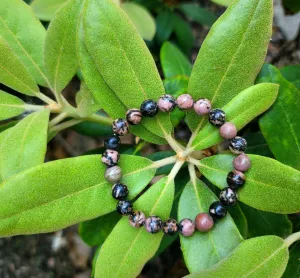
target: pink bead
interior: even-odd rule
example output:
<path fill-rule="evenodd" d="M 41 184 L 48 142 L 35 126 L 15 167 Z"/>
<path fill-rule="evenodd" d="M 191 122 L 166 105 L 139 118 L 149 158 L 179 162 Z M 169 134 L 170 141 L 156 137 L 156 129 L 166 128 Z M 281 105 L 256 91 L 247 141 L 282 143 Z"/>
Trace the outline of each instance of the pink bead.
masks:
<path fill-rule="evenodd" d="M 192 108 L 194 104 L 193 98 L 188 94 L 184 94 L 180 95 L 177 99 L 177 103 L 178 107 L 182 110 L 186 110 Z"/>
<path fill-rule="evenodd" d="M 207 232 L 213 228 L 214 224 L 214 222 L 212 218 L 209 214 L 205 213 L 200 213 L 196 216 L 195 220 L 196 228 L 201 232 Z"/>
<path fill-rule="evenodd" d="M 207 99 L 199 99 L 194 105 L 194 109 L 197 114 L 200 115 L 206 115 L 210 112 L 211 108 L 211 104 L 209 100 Z"/>
<path fill-rule="evenodd" d="M 240 154 L 240 155 L 236 157 L 233 161 L 233 165 L 236 170 L 243 172 L 247 171 L 251 166 L 251 161 L 249 157 L 245 154 Z"/>
<path fill-rule="evenodd" d="M 181 220 L 178 226 L 179 228 L 179 232 L 184 236 L 188 237 L 193 235 L 195 231 L 195 225 L 193 221 L 190 219 L 186 218 L 182 220 Z"/>
<path fill-rule="evenodd" d="M 235 137 L 236 137 L 237 133 L 237 130 L 234 124 L 229 122 L 227 122 L 223 124 L 220 128 L 220 134 L 222 138 L 227 139 L 231 139 Z"/>
<path fill-rule="evenodd" d="M 158 101 L 158 107 L 161 111 L 166 112 L 170 112 L 174 110 L 176 106 L 176 102 L 173 96 L 168 94 L 164 94 L 166 95 L 161 96 Z"/>

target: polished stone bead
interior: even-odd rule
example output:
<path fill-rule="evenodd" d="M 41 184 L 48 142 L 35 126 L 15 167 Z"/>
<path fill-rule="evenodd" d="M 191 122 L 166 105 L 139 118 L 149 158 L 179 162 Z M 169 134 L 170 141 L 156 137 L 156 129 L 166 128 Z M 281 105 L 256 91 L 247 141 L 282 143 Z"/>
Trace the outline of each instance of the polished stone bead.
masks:
<path fill-rule="evenodd" d="M 127 196 L 129 192 L 127 186 L 123 184 L 118 182 L 119 183 L 114 184 L 112 188 L 112 194 L 113 198 L 117 199 L 118 200 L 124 200 Z"/>
<path fill-rule="evenodd" d="M 225 205 L 226 206 L 231 206 L 236 204 L 237 203 L 237 199 L 238 197 L 236 191 L 230 188 L 231 187 L 227 187 L 223 189 L 222 189 L 219 195 L 219 196 L 221 203 Z"/>
<path fill-rule="evenodd" d="M 129 222 L 132 227 L 138 228 L 144 226 L 146 219 L 146 217 L 144 213 L 139 211 L 135 211 L 130 215 L 129 216 Z"/>
<path fill-rule="evenodd" d="M 122 136 L 128 134 L 129 130 L 129 126 L 127 121 L 123 119 L 119 118 L 115 120 L 114 120 L 112 125 L 112 129 L 114 133 L 120 136 Z"/>
<path fill-rule="evenodd" d="M 237 136 L 237 131 L 236 127 L 233 123 L 227 122 L 220 127 L 220 134 L 222 138 L 227 139 L 232 139 Z"/>
<path fill-rule="evenodd" d="M 132 214 L 133 210 L 133 206 L 131 202 L 127 200 L 122 200 L 118 202 L 117 205 L 116 209 L 119 214 L 124 215 L 128 215 Z"/>
<path fill-rule="evenodd" d="M 195 231 L 195 226 L 194 222 L 191 219 L 185 218 L 179 222 L 178 227 L 179 232 L 184 236 L 188 237 L 193 235 Z"/>
<path fill-rule="evenodd" d="M 142 114 L 140 110 L 136 109 L 129 109 L 126 113 L 126 118 L 128 123 L 132 125 L 136 125 L 140 123 L 142 120 Z"/>
<path fill-rule="evenodd" d="M 145 227 L 147 231 L 153 234 L 157 233 L 161 230 L 162 226 L 162 221 L 159 217 L 155 216 L 150 216 L 146 219 L 145 223 Z"/>
<path fill-rule="evenodd" d="M 195 112 L 199 115 L 203 115 L 202 116 L 206 115 L 210 112 L 211 108 L 211 102 L 207 99 L 199 99 L 198 101 L 194 103 L 194 108 Z"/>
<path fill-rule="evenodd" d="M 171 235 L 171 236 L 176 234 L 178 230 L 177 221 L 173 219 L 168 219 L 167 221 L 163 223 L 162 230 L 165 235 Z"/>
<path fill-rule="evenodd" d="M 114 166 L 118 163 L 120 156 L 118 152 L 114 150 L 108 150 L 110 149 L 106 150 L 105 150 L 103 154 L 101 159 L 104 164 L 110 167 L 113 166 Z"/>
<path fill-rule="evenodd" d="M 118 166 L 112 166 L 114 167 L 107 168 L 105 173 L 105 177 L 107 181 L 111 183 L 115 183 L 119 182 L 122 177 L 122 171 L 120 167 Z"/>
<path fill-rule="evenodd" d="M 251 168 L 251 161 L 249 157 L 245 154 L 240 154 L 239 156 L 235 157 L 235 159 L 233 161 L 233 165 L 235 169 L 239 171 L 246 172 L 247 170 Z"/>
<path fill-rule="evenodd" d="M 161 111 L 166 112 L 170 112 L 174 110 L 176 106 L 176 101 L 172 95 L 166 94 L 162 96 L 161 96 L 158 101 L 158 106 Z"/>
<path fill-rule="evenodd" d="M 230 172 L 229 172 L 227 176 L 227 183 L 230 188 L 234 190 L 236 190 L 240 188 L 244 185 L 246 181 L 246 177 L 243 172 L 235 170 L 234 170 Z"/>
<path fill-rule="evenodd" d="M 216 219 L 220 219 L 226 216 L 227 212 L 227 210 L 226 208 L 221 202 L 217 201 L 212 203 L 209 209 L 209 214 L 210 214 L 212 218 Z"/>
<path fill-rule="evenodd" d="M 110 137 L 109 137 L 104 141 L 104 145 L 106 149 L 116 150 L 118 149 L 120 144 L 120 140 L 119 136 L 115 135 L 114 135 Z"/>
<path fill-rule="evenodd" d="M 194 103 L 192 96 L 188 94 L 184 94 L 180 95 L 177 99 L 177 105 L 180 110 L 185 110 L 189 109 L 193 107 Z"/>
<path fill-rule="evenodd" d="M 225 123 L 226 119 L 226 115 L 224 111 L 220 109 L 212 109 L 209 113 L 209 122 L 213 125 L 219 127 L 223 125 Z"/>
<path fill-rule="evenodd" d="M 213 228 L 214 224 L 213 218 L 210 215 L 206 213 L 200 213 L 196 216 L 195 220 L 195 224 L 198 231 L 203 232 L 207 232 Z"/>
<path fill-rule="evenodd" d="M 156 102 L 152 100 L 146 100 L 141 104 L 140 111 L 141 111 L 143 116 L 148 117 L 154 117 L 158 112 L 158 106 Z"/>
<path fill-rule="evenodd" d="M 240 137 L 236 136 L 238 137 L 233 138 L 230 142 L 229 147 L 230 151 L 235 154 L 241 154 L 245 152 L 247 147 L 247 142 L 244 138 Z"/>

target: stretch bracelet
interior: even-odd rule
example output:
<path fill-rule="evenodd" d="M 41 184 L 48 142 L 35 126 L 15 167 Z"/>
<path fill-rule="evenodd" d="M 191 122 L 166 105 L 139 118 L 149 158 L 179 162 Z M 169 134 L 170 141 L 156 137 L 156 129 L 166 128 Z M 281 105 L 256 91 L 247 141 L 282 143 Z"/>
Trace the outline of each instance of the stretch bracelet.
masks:
<path fill-rule="evenodd" d="M 183 94 L 178 97 L 176 101 L 172 95 L 167 94 L 160 97 L 158 102 L 151 100 L 145 100 L 141 105 L 140 109 L 129 109 L 126 114 L 126 119 L 119 118 L 113 121 L 112 128 L 114 134 L 105 140 L 104 144 L 106 149 L 102 156 L 102 161 L 107 167 L 105 174 L 106 180 L 113 184 L 112 189 L 112 197 L 118 201 L 116 209 L 119 214 L 128 216 L 130 225 L 136 228 L 145 227 L 147 231 L 153 234 L 157 233 L 162 230 L 165 235 L 175 235 L 178 231 L 184 236 L 192 236 L 196 229 L 201 232 L 206 232 L 212 229 L 216 221 L 226 216 L 228 207 L 236 204 L 238 197 L 237 190 L 245 184 L 246 178 L 244 173 L 251 167 L 251 162 L 249 157 L 244 153 L 247 147 L 247 143 L 244 138 L 237 136 L 237 130 L 234 124 L 226 121 L 226 115 L 224 111 L 220 109 L 211 109 L 211 102 L 207 99 L 200 99 L 195 102 L 189 94 Z M 127 198 L 129 192 L 127 186 L 120 182 L 122 175 L 122 170 L 117 164 L 120 157 L 118 150 L 120 143 L 120 137 L 129 133 L 129 125 L 136 125 L 140 123 L 143 117 L 155 117 L 159 110 L 166 112 L 171 112 L 177 107 L 181 110 L 187 110 L 193 107 L 196 113 L 201 116 L 208 115 L 209 122 L 213 125 L 220 128 L 220 134 L 222 138 L 230 140 L 229 148 L 232 153 L 238 155 L 233 161 L 234 170 L 228 173 L 227 178 L 228 187 L 221 190 L 219 197 L 220 200 L 214 202 L 210 205 L 208 213 L 199 213 L 196 217 L 194 221 L 188 218 L 182 219 L 179 223 L 174 219 L 169 218 L 164 223 L 160 217 L 153 215 L 146 217 L 144 213 L 133 209 L 133 204 Z"/>

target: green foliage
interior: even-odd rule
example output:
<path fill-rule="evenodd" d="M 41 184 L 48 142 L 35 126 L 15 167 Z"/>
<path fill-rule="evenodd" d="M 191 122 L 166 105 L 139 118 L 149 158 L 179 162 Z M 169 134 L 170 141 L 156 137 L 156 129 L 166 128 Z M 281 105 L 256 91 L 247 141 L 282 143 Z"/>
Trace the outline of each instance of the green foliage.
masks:
<path fill-rule="evenodd" d="M 231 4 L 232 4 L 234 0 L 210 0 L 213 2 L 220 5 L 227 7 Z"/>
<path fill-rule="evenodd" d="M 38 18 L 44 21 L 51 21 L 54 16 L 54 14 L 69 0 L 34 0 L 30 5 Z"/>
<path fill-rule="evenodd" d="M 280 71 L 284 78 L 288 80 L 288 81 L 292 83 L 299 89 L 300 89 L 300 65 L 290 65 L 292 66 L 287 66 L 283 68 L 280 69 Z"/>
<path fill-rule="evenodd" d="M 25 103 L 20 99 L 3 91 L 0 90 L 0 121 L 3 120 L 11 118 L 17 116 L 21 114 L 25 111 Z"/>
<path fill-rule="evenodd" d="M 298 278 L 299 276 L 299 268 L 300 250 L 300 243 L 298 242 L 294 244 L 290 250 L 288 264 L 282 278 Z"/>
<path fill-rule="evenodd" d="M 172 17 L 173 19 L 173 14 L 169 11 L 164 11 L 160 13 L 159 14 L 156 19 L 156 24 L 157 30 L 156 34 L 155 39 L 159 44 L 161 44 L 169 39 L 173 31 L 173 22 Z"/>

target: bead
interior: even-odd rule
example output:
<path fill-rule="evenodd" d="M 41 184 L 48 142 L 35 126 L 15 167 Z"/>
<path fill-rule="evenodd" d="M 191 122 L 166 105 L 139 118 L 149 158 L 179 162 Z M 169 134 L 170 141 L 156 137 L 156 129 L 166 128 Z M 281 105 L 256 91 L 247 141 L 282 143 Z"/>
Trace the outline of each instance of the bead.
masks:
<path fill-rule="evenodd" d="M 240 154 L 245 152 L 247 147 L 247 142 L 244 138 L 240 137 L 236 136 L 238 137 L 233 138 L 230 143 L 229 146 L 230 151 L 235 154 Z"/>
<path fill-rule="evenodd" d="M 227 210 L 226 208 L 221 202 L 217 201 L 212 203 L 209 209 L 209 213 L 211 216 L 212 217 L 216 219 L 220 219 L 226 216 L 227 212 Z"/>
<path fill-rule="evenodd" d="M 212 218 L 209 214 L 205 213 L 200 213 L 196 216 L 195 220 L 195 224 L 198 231 L 203 232 L 207 232 L 213 228 L 214 224 L 214 222 Z"/>
<path fill-rule="evenodd" d="M 126 118 L 128 123 L 132 125 L 136 125 L 140 123 L 142 119 L 142 114 L 140 110 L 136 109 L 131 109 L 126 112 Z"/>
<path fill-rule="evenodd" d="M 222 126 L 225 122 L 226 118 L 226 115 L 224 111 L 220 109 L 212 109 L 209 113 L 209 122 L 213 125 L 218 127 Z"/>
<path fill-rule="evenodd" d="M 192 108 L 194 104 L 193 97 L 192 99 L 191 95 L 187 94 L 183 94 L 181 95 L 177 98 L 177 102 L 178 108 L 182 110 L 186 110 Z"/>
<path fill-rule="evenodd" d="M 105 151 L 104 152 L 101 159 L 104 164 L 110 167 L 110 166 L 114 166 L 118 163 L 120 156 L 118 152 L 114 150 L 109 150 L 109 149 Z"/>
<path fill-rule="evenodd" d="M 114 120 L 112 125 L 112 129 L 114 133 L 121 136 L 126 135 L 129 131 L 129 126 L 127 121 L 123 119 L 119 118 L 115 120 Z"/>
<path fill-rule="evenodd" d="M 127 196 L 129 192 L 127 186 L 121 183 L 117 183 L 113 185 L 112 190 L 112 194 L 113 198 L 114 198 L 118 200 L 124 200 Z"/>
<path fill-rule="evenodd" d="M 195 226 L 194 222 L 191 219 L 185 218 L 179 222 L 178 227 L 179 232 L 184 236 L 188 237 L 193 235 L 195 231 Z"/>
<path fill-rule="evenodd" d="M 141 111 L 143 116 L 148 117 L 154 117 L 158 112 L 158 106 L 156 102 L 152 100 L 146 100 L 141 104 L 140 111 Z"/>
<path fill-rule="evenodd" d="M 104 141 L 104 145 L 106 149 L 117 150 L 119 148 L 120 142 L 120 138 L 118 136 L 114 135 L 108 138 Z"/>
<path fill-rule="evenodd" d="M 220 134 L 222 138 L 227 139 L 232 139 L 237 136 L 237 131 L 236 127 L 233 123 L 227 122 L 221 126 L 220 129 Z"/>
<path fill-rule="evenodd" d="M 226 206 L 231 206 L 236 204 L 237 200 L 238 197 L 236 192 L 232 189 L 229 187 L 225 187 L 227 188 L 222 189 L 219 196 L 221 203 L 225 205 Z"/>
<path fill-rule="evenodd" d="M 129 222 L 132 227 L 138 228 L 144 225 L 146 220 L 146 217 L 144 213 L 139 211 L 135 211 L 133 214 L 129 215 Z"/>
<path fill-rule="evenodd" d="M 207 99 L 199 99 L 198 101 L 194 103 L 194 108 L 195 112 L 199 115 L 206 115 L 210 112 L 211 108 L 211 102 Z"/>
<path fill-rule="evenodd" d="M 230 172 L 229 173 L 227 176 L 227 183 L 231 189 L 236 190 L 244 185 L 246 180 L 246 177 L 243 172 L 237 171 L 238 170 L 234 170 Z"/>
<path fill-rule="evenodd" d="M 162 230 L 165 235 L 171 235 L 169 236 L 175 235 L 178 230 L 177 221 L 173 219 L 168 219 L 167 221 L 163 223 Z"/>
<path fill-rule="evenodd" d="M 161 230 L 162 226 L 162 221 L 159 217 L 155 216 L 150 216 L 146 219 L 145 223 L 145 227 L 147 231 L 153 234 L 157 233 Z"/>
<path fill-rule="evenodd" d="M 245 172 L 249 169 L 251 168 L 251 161 L 249 157 L 245 154 L 240 154 L 239 156 L 235 157 L 235 159 L 233 161 L 233 165 L 236 170 L 240 171 Z"/>
<path fill-rule="evenodd" d="M 105 177 L 107 181 L 111 183 L 115 183 L 119 181 L 120 181 L 120 180 L 122 176 L 122 172 L 120 167 L 118 166 L 112 166 L 114 167 L 107 168 L 105 173 Z"/>
<path fill-rule="evenodd" d="M 118 213 L 120 213 L 122 215 L 128 215 L 132 213 L 133 211 L 133 206 L 131 202 L 127 200 L 122 200 L 118 202 L 117 205 L 116 209 Z"/>
<path fill-rule="evenodd" d="M 158 107 L 161 111 L 166 112 L 170 112 L 174 110 L 176 106 L 176 102 L 173 96 L 168 94 L 165 94 L 160 97 L 158 101 Z"/>

